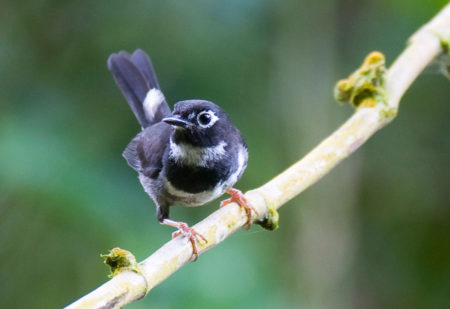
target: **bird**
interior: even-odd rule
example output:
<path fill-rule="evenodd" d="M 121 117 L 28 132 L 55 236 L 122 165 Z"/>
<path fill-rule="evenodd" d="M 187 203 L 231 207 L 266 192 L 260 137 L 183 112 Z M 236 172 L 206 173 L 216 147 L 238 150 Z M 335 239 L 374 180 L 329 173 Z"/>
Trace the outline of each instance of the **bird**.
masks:
<path fill-rule="evenodd" d="M 197 240 L 207 242 L 206 237 L 189 227 L 187 223 L 170 219 L 169 214 L 170 207 L 176 205 L 191 207 L 201 206 L 227 193 L 232 197 L 221 202 L 220 207 L 235 202 L 245 209 L 247 216 L 247 230 L 252 224 L 252 211 L 257 215 L 256 209 L 249 203 L 241 192 L 233 187 L 243 174 L 248 162 L 248 149 L 242 134 L 233 124 L 224 110 L 211 101 L 198 99 L 178 101 L 171 110 L 159 85 L 150 57 L 140 48 L 131 53 L 124 51 L 111 54 L 107 61 L 107 65 L 118 87 L 124 96 L 142 129 L 129 143 L 123 152 L 123 156 L 130 167 L 138 173 L 138 178 L 145 191 L 155 203 L 158 220 L 161 224 L 171 226 L 177 229 L 172 235 L 173 238 L 183 235 L 188 238 L 192 246 L 192 257 L 194 261 L 198 258 Z"/>

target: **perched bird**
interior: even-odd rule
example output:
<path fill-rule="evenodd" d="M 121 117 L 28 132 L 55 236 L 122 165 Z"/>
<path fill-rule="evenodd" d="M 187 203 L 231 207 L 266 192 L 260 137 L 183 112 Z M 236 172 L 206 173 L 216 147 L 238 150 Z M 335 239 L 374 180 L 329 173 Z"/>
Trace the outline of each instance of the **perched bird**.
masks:
<path fill-rule="evenodd" d="M 246 144 L 239 130 L 234 126 L 226 113 L 214 103 L 204 100 L 188 100 L 177 102 L 171 111 L 160 88 L 150 59 L 146 53 L 139 49 L 130 54 L 124 51 L 110 55 L 107 64 L 114 78 L 141 126 L 142 130 L 128 145 L 122 154 L 130 166 L 138 172 L 139 179 L 145 191 L 152 199 L 156 205 L 158 219 L 161 223 L 179 229 L 173 233 L 173 238 L 183 234 L 192 244 L 194 261 L 198 256 L 195 237 L 207 241 L 207 239 L 183 222 L 179 222 L 169 219 L 169 208 L 173 205 L 180 205 L 190 207 L 200 206 L 219 197 L 226 192 L 232 196 L 221 203 L 221 207 L 232 202 L 236 202 L 245 208 L 248 218 L 248 229 L 252 223 L 252 211 L 257 212 L 245 199 L 242 193 L 232 187 L 242 175 L 247 165 L 248 153 Z"/>

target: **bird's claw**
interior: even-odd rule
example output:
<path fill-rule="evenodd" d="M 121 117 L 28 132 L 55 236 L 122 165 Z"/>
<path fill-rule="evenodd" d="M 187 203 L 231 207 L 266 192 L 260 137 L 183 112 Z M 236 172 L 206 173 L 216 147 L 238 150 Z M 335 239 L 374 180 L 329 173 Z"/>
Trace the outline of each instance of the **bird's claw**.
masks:
<path fill-rule="evenodd" d="M 253 223 L 252 216 L 252 210 L 258 217 L 258 213 L 254 207 L 248 202 L 243 193 L 239 190 L 232 188 L 230 188 L 225 192 L 231 195 L 231 197 L 221 202 L 220 207 L 221 208 L 229 204 L 234 202 L 240 205 L 246 212 L 248 220 L 247 221 L 247 230 L 251 227 Z"/>
<path fill-rule="evenodd" d="M 201 234 L 196 231 L 192 228 L 189 227 L 186 223 L 182 222 L 178 222 L 178 227 L 177 225 L 178 230 L 172 233 L 172 239 L 182 235 L 189 239 L 191 243 L 193 251 L 193 261 L 196 261 L 198 257 L 198 251 L 196 243 L 196 238 L 200 238 L 201 239 L 206 243 L 208 242 L 206 238 Z"/>

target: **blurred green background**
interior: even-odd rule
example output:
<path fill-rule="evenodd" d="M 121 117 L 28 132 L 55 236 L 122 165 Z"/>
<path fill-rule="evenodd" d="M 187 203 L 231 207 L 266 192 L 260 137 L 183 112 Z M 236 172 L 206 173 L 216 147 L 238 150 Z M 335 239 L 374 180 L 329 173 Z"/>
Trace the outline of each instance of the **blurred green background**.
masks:
<path fill-rule="evenodd" d="M 357 68 L 367 53 L 375 49 L 384 52 L 389 65 L 404 48 L 407 38 L 441 9 L 448 1 L 399 0 L 247 1 L 130 1 L 116 0 L 78 1 L 56 0 L 16 1 L 0 2 L 0 308 L 56 308 L 68 304 L 107 280 L 108 270 L 98 255 L 117 245 L 132 251 L 140 261 L 170 239 L 172 230 L 157 223 L 154 206 L 120 153 L 140 128 L 105 66 L 109 53 L 141 47 L 151 55 L 162 88 L 170 104 L 182 99 L 197 98 L 213 100 L 225 109 L 246 138 L 250 152 L 249 168 L 237 186 L 244 191 L 261 185 L 297 160 L 352 114 L 351 108 L 337 105 L 331 96 L 334 83 Z M 450 125 L 450 81 L 430 70 L 420 76 L 404 96 L 398 118 L 316 185 L 280 209 L 280 228 L 272 233 L 255 226 L 249 231 L 241 231 L 182 269 L 129 308 L 450 308 L 450 212 L 449 205 Z M 217 202 L 196 209 L 172 208 L 172 218 L 195 223 L 219 207 Z"/>

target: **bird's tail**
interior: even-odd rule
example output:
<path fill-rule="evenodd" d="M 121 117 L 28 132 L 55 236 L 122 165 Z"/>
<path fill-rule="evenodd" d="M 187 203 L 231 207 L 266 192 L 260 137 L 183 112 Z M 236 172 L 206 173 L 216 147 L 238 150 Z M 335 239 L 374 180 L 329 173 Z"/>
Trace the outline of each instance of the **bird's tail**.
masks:
<path fill-rule="evenodd" d="M 126 99 L 137 119 L 143 128 L 147 127 L 158 122 L 163 118 L 171 114 L 170 109 L 161 91 L 149 56 L 140 49 L 136 49 L 131 55 L 127 52 L 121 50 L 119 53 L 110 55 L 107 62 L 108 67 L 112 74 L 116 83 Z"/>

